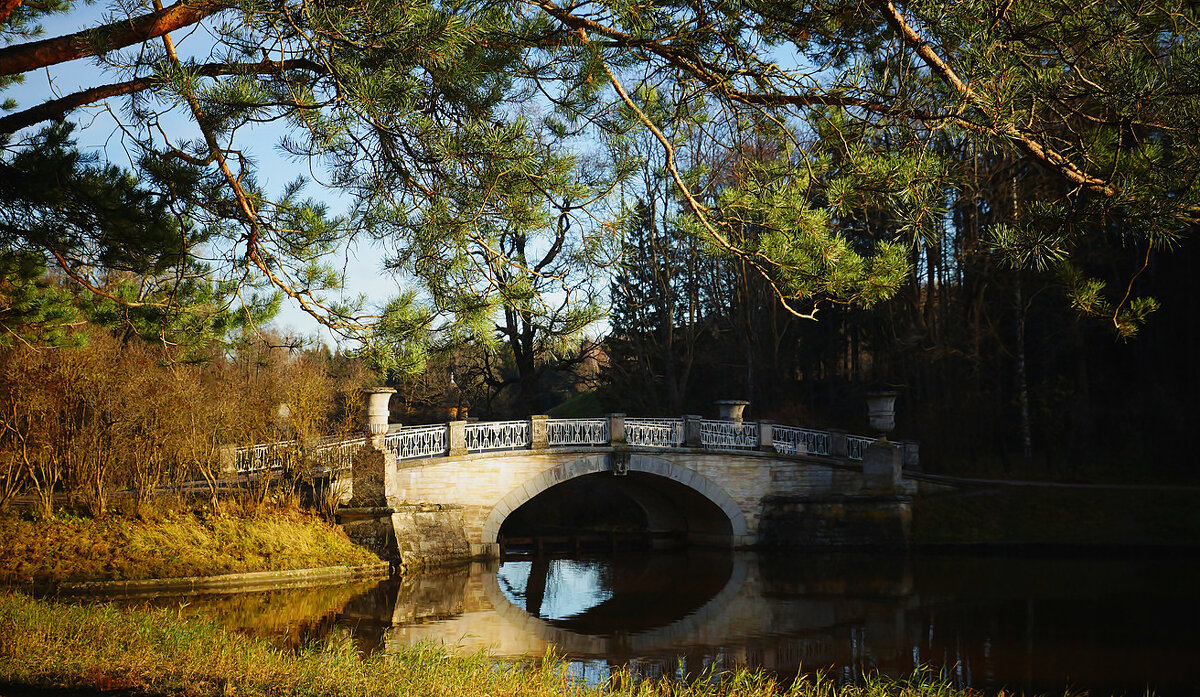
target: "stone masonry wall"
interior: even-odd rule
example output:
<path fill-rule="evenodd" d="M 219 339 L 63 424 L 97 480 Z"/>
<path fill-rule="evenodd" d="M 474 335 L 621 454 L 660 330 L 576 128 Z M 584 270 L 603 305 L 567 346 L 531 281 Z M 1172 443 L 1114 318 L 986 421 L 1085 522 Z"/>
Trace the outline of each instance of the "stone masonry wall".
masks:
<path fill-rule="evenodd" d="M 764 514 L 760 526 L 759 545 L 765 547 L 783 548 L 802 547 L 905 547 L 908 543 L 912 517 L 911 498 L 895 496 L 862 497 L 805 498 L 801 497 L 771 497 L 764 502 Z"/>
<path fill-rule="evenodd" d="M 424 503 L 396 506 L 391 516 L 392 526 L 401 564 L 406 571 L 464 561 L 472 556 L 463 525 L 462 508 L 453 505 Z"/>
<path fill-rule="evenodd" d="M 504 501 L 506 506 L 518 505 L 540 492 L 534 481 L 543 473 L 578 459 L 604 457 L 594 449 L 556 449 L 552 450 L 472 454 L 465 456 L 401 462 L 388 477 L 388 501 L 395 507 L 418 504 L 448 504 L 460 515 L 471 555 L 490 554 L 482 537 L 484 525 L 492 511 Z M 746 534 L 734 544 L 756 544 L 763 511 L 763 501 L 772 497 L 807 497 L 855 493 L 861 485 L 861 474 L 852 469 L 779 458 L 771 454 L 754 452 L 733 454 L 703 453 L 685 449 L 632 451 L 635 457 L 659 460 L 695 473 L 718 486 L 737 504 L 745 518 Z"/>

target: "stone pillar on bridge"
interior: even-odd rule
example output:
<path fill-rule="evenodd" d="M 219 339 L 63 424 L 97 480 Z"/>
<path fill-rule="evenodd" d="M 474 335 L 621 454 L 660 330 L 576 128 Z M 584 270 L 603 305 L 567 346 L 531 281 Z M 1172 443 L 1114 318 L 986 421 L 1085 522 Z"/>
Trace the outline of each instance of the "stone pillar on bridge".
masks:
<path fill-rule="evenodd" d="M 828 433 L 830 438 L 829 447 L 829 456 L 837 458 L 843 459 L 848 459 L 848 453 L 847 432 L 839 429 L 829 429 Z"/>
<path fill-rule="evenodd" d="M 627 442 L 625 430 L 625 413 L 612 413 L 608 415 L 610 434 L 610 444 L 614 446 L 624 446 Z"/>
<path fill-rule="evenodd" d="M 900 492 L 902 483 L 903 447 L 888 440 L 886 435 L 895 428 L 895 401 L 898 393 L 894 391 L 881 391 L 867 394 L 869 424 L 880 433 L 880 437 L 869 445 L 863 454 L 863 488 L 866 493 L 892 494 Z"/>
<path fill-rule="evenodd" d="M 469 421 L 463 420 L 448 422 L 448 456 L 453 457 L 461 456 L 467 454 L 465 428 Z"/>
<path fill-rule="evenodd" d="M 531 450 L 544 450 L 549 448 L 547 425 L 548 415 L 532 415 L 530 419 Z"/>
<path fill-rule="evenodd" d="M 772 453 L 776 452 L 773 442 L 773 422 L 765 420 L 759 420 L 758 424 L 759 436 L 759 450 L 765 452 Z"/>
<path fill-rule="evenodd" d="M 351 470 L 350 499 L 337 513 L 338 522 L 351 540 L 379 554 L 381 558 L 398 564 L 401 560 L 392 519 L 394 501 L 389 500 L 389 493 L 397 491 L 396 481 L 397 471 L 395 455 L 386 448 L 385 439 L 389 426 L 388 404 L 395 390 L 390 387 L 364 388 L 365 406 L 364 429 L 368 444 L 357 453 Z"/>
<path fill-rule="evenodd" d="M 885 439 L 879 439 L 870 444 L 864 451 L 862 464 L 863 470 L 863 493 L 882 494 L 895 494 L 901 491 L 902 450 L 900 446 Z"/>
<path fill-rule="evenodd" d="M 351 471 L 352 489 L 351 507 L 360 508 L 382 507 L 388 505 L 387 497 L 388 487 L 386 481 L 388 475 L 395 476 L 395 458 L 385 447 L 385 439 L 389 426 L 389 412 L 388 405 L 395 390 L 387 387 L 363 388 L 365 400 L 365 415 L 364 424 L 368 445 L 358 456 Z"/>
<path fill-rule="evenodd" d="M 697 415 L 684 415 L 684 447 L 698 448 L 702 446 L 700 423 L 704 417 Z"/>
<path fill-rule="evenodd" d="M 238 449 L 236 445 L 226 445 L 218 447 L 218 455 L 222 476 L 232 477 L 237 475 L 237 451 Z"/>

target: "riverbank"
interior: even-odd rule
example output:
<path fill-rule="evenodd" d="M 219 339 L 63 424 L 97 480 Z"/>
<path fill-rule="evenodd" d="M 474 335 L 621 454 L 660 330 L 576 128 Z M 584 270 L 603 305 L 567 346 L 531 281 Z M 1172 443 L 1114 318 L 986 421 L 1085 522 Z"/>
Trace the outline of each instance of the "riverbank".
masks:
<path fill-rule="evenodd" d="M 976 694 L 942 685 L 875 679 L 862 686 L 839 687 L 825 679 L 799 680 L 786 687 L 762 672 L 740 672 L 718 681 L 702 675 L 692 682 L 616 680 L 601 686 L 588 686 L 572 678 L 565 666 L 554 661 L 500 663 L 485 654 L 461 656 L 439 646 L 422 644 L 387 653 L 360 654 L 349 635 L 336 633 L 323 644 L 281 649 L 263 640 L 232 633 L 209 621 L 184 615 L 186 609 L 122 609 L 106 604 L 81 605 L 33 599 L 20 593 L 0 592 L 0 694 L 27 693 L 95 692 L 167 696 L 222 697 L 300 695 L 315 697 L 382 697 L 388 695 L 466 697 L 658 697 L 766 697 L 784 694 L 800 697 L 963 697 Z"/>
<path fill-rule="evenodd" d="M 1022 545 L 1064 547 L 1114 547 L 1150 549 L 1200 545 L 1200 488 L 1085 487 L 1066 485 L 1021 486 L 1017 484 L 997 483 L 991 486 L 974 485 L 955 492 L 918 497 L 914 503 L 912 534 L 914 544 L 931 546 L 950 545 Z"/>
<path fill-rule="evenodd" d="M 297 508 L 282 506 L 248 515 L 192 510 L 170 511 L 135 517 L 113 515 L 102 518 L 82 517 L 61 511 L 53 517 L 40 519 L 15 513 L 0 514 L 0 584 L 52 587 L 70 583 L 108 581 L 140 581 L 150 579 L 171 579 L 334 567 L 354 567 L 381 562 L 374 554 L 350 542 L 339 528 Z"/>

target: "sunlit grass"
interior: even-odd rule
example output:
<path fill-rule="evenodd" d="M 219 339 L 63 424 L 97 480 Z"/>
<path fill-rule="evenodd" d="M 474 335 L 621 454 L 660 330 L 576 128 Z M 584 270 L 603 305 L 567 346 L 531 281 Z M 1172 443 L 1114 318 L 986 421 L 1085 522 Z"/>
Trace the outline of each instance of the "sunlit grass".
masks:
<path fill-rule="evenodd" d="M 297 510 L 278 510 L 258 515 L 230 515 L 190 511 L 165 513 L 150 519 L 114 516 L 98 519 L 61 514 L 51 518 L 36 520 L 11 514 L 0 516 L 0 583 L 39 584 L 75 581 L 148 579 L 294 569 L 379 562 L 373 554 L 352 544 L 338 528 Z"/>
<path fill-rule="evenodd" d="M 572 678 L 566 664 L 551 659 L 519 663 L 501 662 L 485 653 L 463 656 L 439 645 L 419 644 L 388 653 L 361 654 L 348 633 L 334 633 L 330 638 L 295 651 L 232 632 L 206 620 L 185 616 L 181 610 L 122 609 L 104 604 L 81 605 L 37 600 L 18 593 L 0 593 L 0 683 L 50 689 L 83 690 L 124 690 L 142 694 L 234 697 L 266 695 L 369 697 L 551 697 L 778 697 L 963 697 L 976 693 L 955 689 L 924 674 L 900 681 L 875 677 L 856 685 L 840 686 L 824 674 L 783 684 L 766 672 L 745 670 L 703 674 L 691 680 L 644 679 L 622 672 L 603 685 L 590 686 Z"/>

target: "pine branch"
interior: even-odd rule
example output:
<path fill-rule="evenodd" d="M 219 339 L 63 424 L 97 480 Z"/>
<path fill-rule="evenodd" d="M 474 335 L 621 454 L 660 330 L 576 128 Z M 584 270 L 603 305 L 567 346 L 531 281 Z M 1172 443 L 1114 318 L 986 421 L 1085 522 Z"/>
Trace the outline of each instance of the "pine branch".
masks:
<path fill-rule="evenodd" d="M 11 14 L 20 7 L 24 0 L 0 0 L 0 24 L 5 23 Z"/>
<path fill-rule="evenodd" d="M 164 84 L 160 77 L 144 77 L 132 80 L 89 88 L 57 99 L 47 101 L 19 112 L 0 117 L 0 134 L 14 133 L 19 130 L 45 121 L 58 120 L 74 109 L 116 96 L 131 94 Z M 276 74 L 289 70 L 306 70 L 317 74 L 328 73 L 323 66 L 305 59 L 293 59 L 282 61 L 264 61 L 257 63 L 213 63 L 197 66 L 195 70 L 200 76 L 213 77 L 227 75 L 261 75 Z"/>
<path fill-rule="evenodd" d="M 965 102 L 993 120 L 993 128 L 996 133 L 1011 140 L 1015 145 L 1029 156 L 1050 169 L 1059 173 L 1068 180 L 1106 198 L 1113 198 L 1118 192 L 1111 182 L 1089 174 L 1052 147 L 993 115 L 981 98 L 962 80 L 951 66 L 937 54 L 929 42 L 919 35 L 898 11 L 891 0 L 872 0 L 872 4 L 909 47 L 916 52 L 935 75 L 960 95 Z"/>

